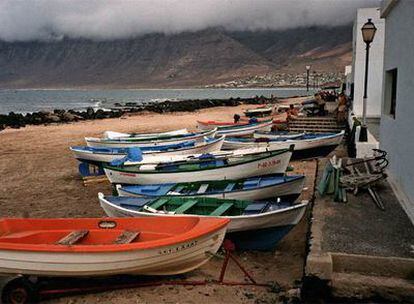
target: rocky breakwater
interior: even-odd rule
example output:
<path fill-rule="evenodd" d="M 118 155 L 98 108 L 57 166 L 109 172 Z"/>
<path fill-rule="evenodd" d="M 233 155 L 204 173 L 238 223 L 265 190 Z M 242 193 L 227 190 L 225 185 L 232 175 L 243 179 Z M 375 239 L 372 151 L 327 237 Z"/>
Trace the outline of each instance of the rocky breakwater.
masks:
<path fill-rule="evenodd" d="M 63 123 L 74 122 L 82 120 L 98 119 L 111 118 L 119 117 L 123 115 L 123 111 L 105 111 L 101 109 L 96 111 L 92 108 L 88 108 L 86 111 L 64 110 L 57 109 L 52 112 L 46 111 L 42 111 L 24 114 L 11 112 L 5 115 L 0 113 L 0 131 L 7 127 L 14 128 L 19 128 L 24 127 L 27 125 L 37 125 L 55 123 Z"/>
<path fill-rule="evenodd" d="M 173 101 L 169 100 L 161 102 L 156 102 L 140 104 L 136 103 L 115 103 L 113 107 L 109 110 L 98 109 L 96 111 L 92 108 L 87 108 L 86 111 L 64 110 L 57 109 L 52 112 L 44 111 L 24 114 L 11 112 L 8 115 L 0 114 L 0 131 L 8 127 L 15 128 L 25 127 L 27 125 L 37 125 L 55 123 L 65 123 L 83 120 L 114 118 L 120 117 L 126 113 L 133 113 L 145 111 L 160 113 L 177 112 L 190 112 L 206 108 L 222 106 L 237 106 L 241 104 L 263 104 L 276 102 L 277 98 L 268 98 L 261 96 L 257 96 L 252 98 L 205 99 Z"/>

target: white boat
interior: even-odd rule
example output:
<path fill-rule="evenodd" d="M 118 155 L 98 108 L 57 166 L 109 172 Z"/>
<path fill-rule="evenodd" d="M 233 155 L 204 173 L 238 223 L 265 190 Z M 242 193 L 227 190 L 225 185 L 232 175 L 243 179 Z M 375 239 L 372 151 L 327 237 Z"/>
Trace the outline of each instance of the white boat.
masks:
<path fill-rule="evenodd" d="M 260 107 L 246 110 L 245 109 L 244 114 L 248 117 L 262 116 L 271 115 L 273 111 L 273 106 L 264 106 Z"/>
<path fill-rule="evenodd" d="M 63 219 L 0 219 L 0 274 L 9 274 L 44 276 L 68 276 L 72 277 L 114 275 L 119 274 L 164 275 L 184 273 L 197 268 L 208 261 L 217 251 L 221 245 L 226 231 L 228 220 L 221 221 L 217 219 L 210 221 L 195 217 L 190 218 L 178 217 L 174 218 L 165 217 L 156 221 L 146 218 L 85 218 Z"/>
<path fill-rule="evenodd" d="M 139 147 L 144 147 L 160 145 L 178 144 L 184 142 L 194 140 L 199 141 L 203 141 L 205 137 L 215 137 L 217 129 L 214 129 L 203 132 L 183 134 L 184 135 L 174 135 L 166 136 L 162 138 L 121 138 L 113 139 L 101 138 L 85 137 L 85 140 L 88 146 L 93 147 L 107 147 L 116 148 Z"/>
<path fill-rule="evenodd" d="M 189 133 L 187 129 L 185 128 L 186 129 L 181 129 L 172 131 L 156 133 L 124 133 L 112 131 L 105 131 L 104 134 L 104 138 L 110 139 L 125 138 L 143 138 L 162 137 L 176 135 L 182 135 L 187 134 Z"/>
<path fill-rule="evenodd" d="M 104 170 L 111 183 L 122 184 L 153 184 L 162 183 L 203 181 L 225 179 L 239 179 L 254 176 L 259 176 L 269 174 L 285 173 L 291 157 L 293 146 L 289 149 L 247 154 L 243 153 L 220 157 L 214 155 L 206 157 L 202 156 L 198 159 L 193 159 L 189 161 L 158 164 L 150 164 L 114 166 L 104 166 Z"/>
<path fill-rule="evenodd" d="M 157 217 L 162 218 L 168 216 L 186 216 L 191 217 L 196 215 L 202 218 L 218 217 L 230 220 L 227 230 L 227 238 L 234 240 L 238 249 L 267 250 L 271 249 L 302 219 L 309 201 L 303 201 L 298 204 L 294 204 L 274 201 L 257 202 L 234 200 L 222 200 L 211 198 L 170 198 L 172 197 L 152 198 L 114 197 L 106 197 L 100 192 L 98 196 L 101 206 L 108 216 L 125 217 Z"/>
<path fill-rule="evenodd" d="M 179 183 L 158 184 L 150 185 L 117 185 L 116 188 L 119 196 L 140 197 L 156 197 L 163 196 L 186 197 L 205 197 L 229 199 L 248 200 L 254 201 L 275 198 L 280 198 L 283 200 L 293 201 L 301 194 L 304 184 L 305 176 L 301 175 L 281 175 L 277 174 L 249 178 L 238 180 L 229 180 L 207 181 Z"/>
<path fill-rule="evenodd" d="M 217 129 L 217 135 L 236 136 L 243 136 L 250 135 L 257 131 L 270 131 L 272 127 L 273 123 L 273 120 L 268 120 L 262 122 L 249 124 L 245 125 L 241 125 L 221 127 Z"/>
<path fill-rule="evenodd" d="M 288 139 L 296 139 L 304 136 L 305 134 L 305 132 L 298 133 L 290 132 L 278 131 L 280 132 L 264 132 L 258 131 L 253 134 L 253 137 L 256 138 L 275 139 L 279 139 L 283 138 Z"/>
<path fill-rule="evenodd" d="M 316 134 L 306 133 L 302 136 L 294 139 L 281 137 L 281 138 L 265 141 L 258 139 L 226 138 L 224 141 L 223 149 L 227 150 L 260 147 L 271 149 L 284 149 L 292 145 L 294 145 L 293 157 L 319 156 L 328 154 L 340 144 L 346 131 L 342 131 L 338 133 L 334 133 Z"/>
<path fill-rule="evenodd" d="M 142 147 L 142 152 L 143 160 L 139 163 L 145 163 L 161 161 L 162 160 L 167 161 L 172 161 L 172 157 L 165 158 L 165 156 L 187 155 L 209 153 L 216 151 L 220 151 L 224 141 L 225 136 L 220 136 L 219 138 L 213 138 L 205 137 L 203 142 L 190 141 L 174 145 L 147 147 Z M 80 161 L 94 164 L 109 163 L 115 160 L 123 158 L 127 156 L 129 148 L 101 148 L 82 146 L 69 147 L 76 159 Z"/>

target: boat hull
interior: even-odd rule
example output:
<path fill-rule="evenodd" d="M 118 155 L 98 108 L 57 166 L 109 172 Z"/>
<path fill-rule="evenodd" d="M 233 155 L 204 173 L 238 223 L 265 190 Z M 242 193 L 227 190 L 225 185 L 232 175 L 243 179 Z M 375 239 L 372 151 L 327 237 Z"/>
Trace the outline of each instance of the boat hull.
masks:
<path fill-rule="evenodd" d="M 133 137 L 136 138 L 150 138 L 160 136 L 166 136 L 181 135 L 188 134 L 188 130 L 186 129 L 180 129 L 174 131 L 155 133 L 147 133 L 132 135 L 134 134 L 116 132 L 114 131 L 108 131 L 104 132 L 104 138 L 110 139 L 129 138 Z"/>
<path fill-rule="evenodd" d="M 307 202 L 302 203 L 286 208 L 253 215 L 229 216 L 223 216 L 220 218 L 226 218 L 230 220 L 227 230 L 227 234 L 237 242 L 237 239 L 240 243 L 240 248 L 248 249 L 257 250 L 267 250 L 273 248 L 281 238 L 288 233 L 290 229 L 284 229 L 287 227 L 293 228 L 302 218 L 306 210 Z M 99 195 L 100 205 L 108 216 L 125 217 L 164 217 L 169 215 L 159 213 L 151 213 L 138 211 L 125 208 L 111 203 L 101 194 Z M 266 237 L 256 235 L 257 231 L 267 231 Z M 180 214 L 180 216 L 195 216 L 193 215 L 184 215 Z M 207 217 L 209 216 L 198 215 L 201 217 Z M 253 246 L 257 241 L 257 247 Z M 252 241 L 248 242 L 249 238 Z"/>
<path fill-rule="evenodd" d="M 226 192 L 218 193 L 205 193 L 188 195 L 184 194 L 170 195 L 168 196 L 187 197 L 205 197 L 225 199 L 229 199 L 250 200 L 252 201 L 278 197 L 285 201 L 294 201 L 300 194 L 303 188 L 304 184 L 304 178 L 300 178 L 287 182 L 273 185 L 265 187 Z M 121 196 L 142 197 L 151 197 L 151 195 L 145 194 L 145 195 L 129 192 L 124 190 L 121 186 L 118 190 L 118 194 Z"/>
<path fill-rule="evenodd" d="M 86 137 L 85 140 L 88 146 L 93 147 L 107 147 L 116 148 L 139 147 L 144 147 L 162 145 L 175 144 L 179 144 L 191 140 L 201 141 L 204 140 L 204 137 L 214 137 L 216 134 L 216 129 L 207 131 L 191 135 L 178 135 L 175 137 L 162 139 L 150 140 L 142 139 L 138 140 L 126 139 L 106 139 Z"/>
<path fill-rule="evenodd" d="M 330 136 L 323 137 L 315 139 L 305 140 L 295 140 L 295 139 L 283 141 L 255 142 L 248 142 L 234 141 L 226 139 L 224 140 L 223 149 L 225 150 L 229 150 L 258 147 L 267 148 L 270 150 L 275 150 L 280 149 L 289 148 L 290 145 L 294 144 L 293 158 L 300 158 L 305 157 L 327 155 L 337 147 L 342 141 L 344 134 L 344 130 L 341 133 Z"/>
<path fill-rule="evenodd" d="M 260 123 L 251 125 L 251 124 L 232 127 L 226 127 L 220 128 L 218 129 L 216 134 L 218 135 L 235 136 L 243 136 L 250 135 L 257 131 L 259 131 L 266 132 L 271 130 L 273 124 L 272 120 Z"/>
<path fill-rule="evenodd" d="M 240 232 L 228 233 L 226 237 L 232 241 L 235 245 L 237 250 L 248 250 L 269 251 L 275 249 L 280 240 L 282 240 L 290 231 L 295 225 L 286 225 L 282 226 L 260 229 L 255 230 Z"/>
<path fill-rule="evenodd" d="M 208 261 L 212 255 L 216 253 L 221 245 L 226 231 L 226 225 L 221 225 L 205 231 L 201 234 L 183 238 L 178 237 L 176 242 L 166 238 L 167 242 L 156 240 L 148 242 L 148 245 L 123 244 L 114 249 L 106 250 L 99 249 L 101 245 L 81 246 L 82 248 L 87 247 L 86 251 L 75 245 L 53 245 L 30 246 L 39 249 L 16 249 L 2 246 L 0 250 L 0 273 L 5 275 L 16 274 L 43 276 L 69 276 L 73 277 L 94 276 L 101 276 L 123 274 L 156 275 L 170 275 L 188 272 L 199 267 Z M 146 237 L 151 233 L 144 230 L 143 243 Z M 58 248 L 49 250 L 49 246 Z M 169 219 L 165 219 L 164 223 L 168 223 Z M 11 246 L 17 245 L 10 242 Z"/>
<path fill-rule="evenodd" d="M 103 168 L 106 174 L 111 183 L 122 184 L 139 184 L 143 185 L 148 184 L 154 184 L 176 182 L 176 183 L 183 182 L 206 181 L 222 179 L 240 179 L 254 176 L 258 176 L 270 174 L 283 174 L 286 170 L 290 160 L 292 152 L 286 150 L 286 152 L 274 155 L 270 157 L 236 165 L 212 169 L 195 171 L 175 172 L 174 171 L 170 172 L 133 172 L 118 170 L 114 167 L 108 168 Z"/>
<path fill-rule="evenodd" d="M 157 152 L 143 153 L 143 160 L 139 163 L 150 163 L 162 161 L 167 161 L 172 158 L 165 158 L 165 156 L 184 155 L 198 154 L 209 153 L 221 150 L 222 146 L 224 142 L 224 137 L 215 140 L 211 142 L 201 143 L 196 143 L 196 145 L 188 148 L 173 150 Z M 99 153 L 74 149 L 71 148 L 75 158 L 80 161 L 94 164 L 109 163 L 117 159 L 121 159 L 127 155 L 123 153 Z"/>

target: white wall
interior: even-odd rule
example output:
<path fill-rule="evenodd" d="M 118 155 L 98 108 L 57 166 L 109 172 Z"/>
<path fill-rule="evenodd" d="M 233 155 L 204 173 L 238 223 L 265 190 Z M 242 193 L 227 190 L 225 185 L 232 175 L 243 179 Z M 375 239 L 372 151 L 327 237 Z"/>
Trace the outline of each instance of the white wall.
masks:
<path fill-rule="evenodd" d="M 369 61 L 367 112 L 367 117 L 381 117 L 381 111 L 383 72 L 384 44 L 385 22 L 380 17 L 380 8 L 365 8 L 358 9 L 353 31 L 353 66 L 352 66 L 354 85 L 354 91 L 353 112 L 358 117 L 362 117 L 363 105 L 364 79 L 365 73 L 365 44 L 362 38 L 361 27 L 367 22 L 368 18 L 371 18 L 377 29 L 373 42 L 371 43 Z"/>
<path fill-rule="evenodd" d="M 399 0 L 386 17 L 386 33 L 384 59 L 384 72 L 391 69 L 397 69 L 397 78 L 396 99 L 395 118 L 389 115 L 384 111 L 381 117 L 380 130 L 380 147 L 388 152 L 389 166 L 389 172 L 395 182 L 399 185 L 411 202 L 411 209 L 414 213 L 414 111 L 414 60 L 413 56 L 414 44 L 414 1 L 410 0 Z"/>

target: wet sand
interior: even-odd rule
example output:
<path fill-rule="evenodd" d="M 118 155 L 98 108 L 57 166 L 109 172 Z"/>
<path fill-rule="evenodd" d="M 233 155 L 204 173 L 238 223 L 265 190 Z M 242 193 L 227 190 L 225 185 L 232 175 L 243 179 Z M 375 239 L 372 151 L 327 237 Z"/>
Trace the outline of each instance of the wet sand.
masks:
<path fill-rule="evenodd" d="M 30 126 L 20 129 L 8 129 L 0 133 L 0 216 L 5 217 L 100 217 L 105 215 L 98 205 L 97 192 L 111 193 L 110 185 L 104 183 L 84 187 L 77 170 L 78 163 L 69 150 L 70 145 L 84 145 L 84 136 L 99 136 L 106 130 L 125 132 L 153 132 L 184 128 L 195 130 L 197 119 L 232 120 L 234 113 L 241 113 L 244 109 L 256 107 L 253 105 L 245 105 L 237 107 L 221 107 L 206 109 L 191 113 L 173 113 L 165 114 L 143 113 L 123 118 L 87 121 L 68 124 L 41 126 Z M 95 294 L 67 297 L 51 300 L 60 303 L 89 303 L 94 302 L 117 303 L 199 303 L 204 300 L 213 303 L 277 303 L 283 293 L 275 293 L 261 287 L 250 287 L 209 285 L 207 286 L 165 286 L 118 290 Z M 286 291 L 295 287 L 302 276 L 306 245 L 307 219 L 303 219 L 280 243 L 274 252 L 262 253 L 253 252 L 236 254 L 240 261 L 253 275 L 258 282 L 277 282 Z M 218 278 L 223 259 L 214 257 L 210 262 L 185 277 L 189 279 Z M 314 174 L 316 170 L 316 161 L 293 162 L 296 173 L 306 173 L 308 190 L 303 197 L 309 199 L 313 194 Z M 226 279 L 236 281 L 244 281 L 243 275 L 231 262 Z"/>

